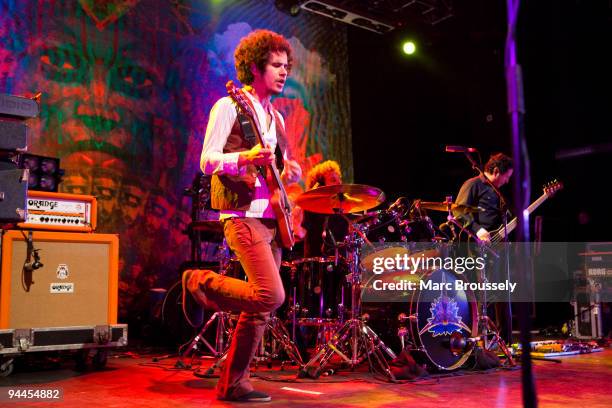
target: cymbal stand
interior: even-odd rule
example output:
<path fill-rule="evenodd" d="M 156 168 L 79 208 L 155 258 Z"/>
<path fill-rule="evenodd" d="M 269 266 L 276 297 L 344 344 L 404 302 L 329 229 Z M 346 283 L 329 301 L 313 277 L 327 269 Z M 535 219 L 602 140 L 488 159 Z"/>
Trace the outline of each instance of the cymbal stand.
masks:
<path fill-rule="evenodd" d="M 482 342 L 482 346 L 485 350 L 492 351 L 497 347 L 502 354 L 506 357 L 506 363 L 510 366 L 514 366 L 515 363 L 511 352 L 507 346 L 505 341 L 501 336 L 499 330 L 494 322 L 488 315 L 488 303 L 486 290 L 484 290 L 482 296 L 483 298 L 480 302 L 480 310 L 478 314 L 478 326 L 480 335 Z M 480 278 L 481 282 L 487 282 L 486 267 L 480 270 Z M 482 252 L 484 247 L 485 246 L 480 246 Z"/>
<path fill-rule="evenodd" d="M 279 318 L 273 315 L 267 322 L 258 353 L 254 359 L 256 367 L 260 361 L 265 361 L 271 366 L 271 360 L 279 357 L 281 352 L 284 351 L 291 361 L 302 367 L 304 363 L 298 350 L 287 329 Z M 221 366 L 226 359 L 234 327 L 229 312 L 216 312 L 207 323 L 201 333 L 206 332 L 206 326 L 210 325 L 216 316 L 219 320 L 217 327 L 217 337 L 216 346 L 220 344 L 223 348 L 215 348 L 217 359 L 213 365 L 206 370 L 203 376 L 208 377 L 212 376 L 215 370 Z M 223 344 L 223 327 L 228 327 L 227 336 L 227 342 Z M 229 263 L 227 256 L 222 266 L 223 275 L 226 271 Z M 203 338 L 201 340 L 211 349 L 211 347 Z M 281 370 L 284 366 L 286 361 L 281 361 Z M 268 344 L 268 350 L 265 349 Z"/>
<path fill-rule="evenodd" d="M 260 361 L 264 361 L 271 365 L 271 360 L 280 356 L 280 351 L 284 350 L 288 357 L 294 362 L 298 364 L 301 368 L 304 364 L 298 349 L 289 337 L 289 333 L 279 318 L 273 316 L 267 321 L 264 335 L 261 341 L 259 349 L 254 359 L 256 368 Z M 213 376 L 216 369 L 220 368 L 227 358 L 229 347 L 222 354 L 204 373 L 198 376 L 209 378 Z M 266 351 L 266 337 L 271 336 L 269 341 L 270 345 L 270 351 Z M 286 362 L 282 360 L 280 368 L 282 370 Z"/>
<path fill-rule="evenodd" d="M 331 337 L 327 342 L 298 373 L 299 378 L 309 377 L 318 378 L 335 353 L 344 363 L 353 369 L 367 358 L 372 373 L 376 371 L 377 366 L 390 381 L 395 381 L 395 378 L 386 359 L 385 353 L 392 359 L 396 358 L 395 354 L 365 322 L 361 315 L 361 277 L 359 261 L 360 248 L 365 242 L 369 243 L 364 233 L 357 228 L 348 218 L 344 217 L 347 221 L 349 226 L 349 233 L 346 244 L 347 252 L 347 260 L 349 271 L 347 278 L 351 284 L 351 316 Z"/>
<path fill-rule="evenodd" d="M 295 343 L 291 340 L 289 332 L 281 320 L 275 316 L 271 316 L 266 325 L 266 329 L 260 345 L 259 355 L 255 359 L 256 364 L 260 361 L 267 361 L 271 366 L 271 360 L 279 358 L 283 350 L 291 361 L 295 363 L 301 368 L 304 364 L 299 351 Z M 281 363 L 282 370 L 286 362 L 284 359 Z M 270 349 L 266 350 L 266 339 Z"/>

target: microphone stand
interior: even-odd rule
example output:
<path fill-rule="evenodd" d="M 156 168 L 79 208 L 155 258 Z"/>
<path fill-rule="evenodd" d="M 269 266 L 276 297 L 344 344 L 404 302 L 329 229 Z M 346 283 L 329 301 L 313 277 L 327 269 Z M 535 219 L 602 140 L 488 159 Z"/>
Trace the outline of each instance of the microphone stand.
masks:
<path fill-rule="evenodd" d="M 521 68 L 517 61 L 516 44 L 516 28 L 519 12 L 520 0 L 507 0 L 507 23 L 508 30 L 505 47 L 505 62 L 508 105 L 508 111 L 511 121 L 511 131 L 515 177 L 513 183 L 515 199 L 515 212 L 518 218 L 517 238 L 518 242 L 529 242 L 529 215 L 524 213 L 530 193 L 529 160 L 525 137 L 524 120 L 525 108 L 524 103 Z M 532 373 L 530 322 L 528 307 L 528 303 L 520 302 L 519 307 L 520 340 L 522 348 L 522 365 L 521 370 L 523 403 L 525 407 L 530 408 L 538 407 L 535 380 Z M 525 291 L 531 282 L 532 264 L 528 262 L 529 252 L 527 247 L 523 246 L 518 257 L 518 274 Z"/>

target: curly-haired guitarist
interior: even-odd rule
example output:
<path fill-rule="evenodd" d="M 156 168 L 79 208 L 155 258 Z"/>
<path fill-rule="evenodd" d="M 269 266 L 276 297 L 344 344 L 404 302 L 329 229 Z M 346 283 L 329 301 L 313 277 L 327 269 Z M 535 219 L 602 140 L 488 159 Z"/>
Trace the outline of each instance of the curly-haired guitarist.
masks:
<path fill-rule="evenodd" d="M 285 238 L 281 224 L 287 220 L 287 213 L 283 217 L 274 206 L 274 196 L 285 193 L 283 184 L 297 181 L 302 176 L 300 167 L 287 150 L 283 118 L 271 105 L 271 96 L 281 93 L 291 70 L 292 52 L 290 45 L 283 36 L 267 30 L 257 30 L 242 38 L 235 52 L 235 65 L 238 78 L 246 87 L 238 91 L 229 83 L 230 96 L 218 100 L 211 110 L 201 156 L 201 170 L 211 176 L 211 206 L 219 210 L 227 243 L 240 262 L 248 278 L 248 282 L 219 275 L 211 271 L 193 270 L 186 279 L 186 286 L 195 298 L 208 307 L 241 311 L 217 388 L 218 399 L 236 401 L 270 401 L 270 395 L 254 390 L 249 380 L 249 368 L 271 313 L 283 303 L 285 296 L 279 272 L 281 257 L 281 246 L 291 246 L 291 234 Z M 276 183 L 272 180 L 274 175 L 278 176 Z M 284 167 L 279 176 L 279 167 Z"/>

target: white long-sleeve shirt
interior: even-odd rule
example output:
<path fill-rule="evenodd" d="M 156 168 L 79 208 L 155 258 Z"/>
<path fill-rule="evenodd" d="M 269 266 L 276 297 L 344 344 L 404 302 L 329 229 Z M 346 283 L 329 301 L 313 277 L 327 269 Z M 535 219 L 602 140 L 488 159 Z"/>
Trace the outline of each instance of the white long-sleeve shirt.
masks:
<path fill-rule="evenodd" d="M 231 98 L 227 95 L 216 102 L 211 111 L 204 140 L 200 163 L 201 170 L 208 175 L 229 175 L 234 176 L 246 174 L 247 166 L 238 167 L 239 152 L 224 153 L 223 150 L 237 117 L 236 107 Z M 236 210 L 223 210 L 220 214 L 220 219 L 236 216 L 241 217 L 264 218 L 275 218 L 274 214 L 269 202 L 270 192 L 263 177 L 258 172 L 256 181 L 254 194 L 248 210 L 244 211 Z M 254 106 L 258 121 L 265 128 L 268 121 L 268 114 L 272 115 L 268 129 L 259 129 L 265 143 L 274 151 L 277 143 L 275 116 L 273 112 L 267 112 L 259 101 L 252 97 L 249 92 L 245 92 Z M 280 123 L 284 126 L 282 116 L 278 115 Z"/>

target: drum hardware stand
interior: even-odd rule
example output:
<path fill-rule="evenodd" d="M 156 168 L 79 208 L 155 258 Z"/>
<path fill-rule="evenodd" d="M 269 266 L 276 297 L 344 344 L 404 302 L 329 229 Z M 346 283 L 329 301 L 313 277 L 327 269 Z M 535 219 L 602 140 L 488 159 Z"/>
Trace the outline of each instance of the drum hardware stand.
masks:
<path fill-rule="evenodd" d="M 197 341 L 203 341 L 213 353 L 217 359 L 213 365 L 207 369 L 203 376 L 210 377 L 214 374 L 215 369 L 219 367 L 226 360 L 232 335 L 235 328 L 232 323 L 230 313 L 226 312 L 216 312 L 209 320 L 200 333 L 192 342 L 186 353 L 192 349 L 197 349 Z M 267 320 L 265 331 L 261 341 L 259 355 L 254 358 L 256 367 L 260 361 L 267 361 L 271 366 L 271 360 L 278 357 L 282 349 L 287 355 L 290 359 L 301 367 L 304 365 L 302 358 L 295 344 L 291 339 L 288 331 L 280 319 L 276 316 L 272 316 Z M 202 336 L 202 335 L 217 317 L 218 318 L 216 343 L 214 350 Z M 225 256 L 220 260 L 221 268 L 220 274 L 225 275 L 229 264 L 229 257 Z M 269 333 L 271 336 L 270 345 L 271 349 L 269 353 L 265 351 L 265 341 Z M 226 343 L 223 342 L 223 336 L 226 332 L 228 337 Z M 281 369 L 285 366 L 285 361 L 281 361 Z M 224 331 L 225 327 L 229 328 Z M 226 248 L 225 239 L 224 246 Z"/>
<path fill-rule="evenodd" d="M 497 346 L 502 354 L 506 357 L 506 363 L 511 367 L 516 366 L 510 350 L 500 335 L 495 323 L 485 314 L 479 315 L 479 326 L 482 328 L 478 331 L 482 333 L 480 337 L 483 343 L 482 348 L 486 350 L 491 351 Z"/>
<path fill-rule="evenodd" d="M 298 308 L 299 310 L 300 306 L 297 302 L 297 288 L 294 284 L 291 290 L 291 306 L 288 310 L 287 314 L 288 314 L 292 317 L 290 318 L 292 327 L 291 334 L 291 341 L 295 344 L 296 340 L 297 318 Z M 289 262 L 290 270 L 290 282 L 295 282 L 296 270 L 297 272 L 294 262 Z"/>
<path fill-rule="evenodd" d="M 404 350 L 408 349 L 408 345 L 414 347 L 413 341 L 410 341 L 411 335 L 409 328 L 405 325 L 407 321 L 410 325 L 410 321 L 416 320 L 416 316 L 409 316 L 404 313 L 400 313 L 397 317 L 397 319 L 400 323 L 398 330 L 398 335 L 401 345 L 401 349 Z"/>
<path fill-rule="evenodd" d="M 294 343 L 290 340 L 288 332 L 278 317 L 273 316 L 267 321 L 264 335 L 261 341 L 258 353 L 253 360 L 257 369 L 260 361 L 265 361 L 271 368 L 271 360 L 279 357 L 281 349 L 285 351 L 289 358 L 300 366 L 300 368 L 304 366 L 301 356 Z M 198 377 L 209 378 L 213 377 L 216 369 L 220 368 L 227 358 L 229 349 L 228 347 L 207 370 L 202 374 L 196 374 Z M 270 352 L 266 352 L 265 345 L 267 334 L 272 335 L 271 344 L 271 348 Z M 280 370 L 284 369 L 286 361 L 281 361 Z"/>
<path fill-rule="evenodd" d="M 488 302 L 485 289 L 483 292 L 483 298 L 480 305 L 482 307 L 478 317 L 479 333 L 481 333 L 480 337 L 482 341 L 482 348 L 489 351 L 493 350 L 497 346 L 502 354 L 506 357 L 506 361 L 509 366 L 513 367 L 515 364 L 511 351 L 509 350 L 496 325 L 488 316 L 487 307 L 488 309 Z M 481 269 L 481 281 L 486 282 L 488 281 L 486 276 L 485 269 Z"/>
<path fill-rule="evenodd" d="M 271 367 L 271 360 L 279 357 L 281 351 L 285 351 L 290 360 L 289 361 L 296 363 L 300 368 L 304 366 L 304 363 L 294 341 L 291 340 L 290 335 L 288 331 L 280 319 L 275 316 L 271 316 L 266 325 L 266 333 L 264 335 L 260 344 L 260 356 L 254 359 L 257 367 L 258 361 L 267 361 L 268 366 Z M 266 353 L 265 346 L 266 334 L 269 334 L 271 337 L 269 341 L 270 351 Z M 285 367 L 286 360 L 282 360 L 280 368 L 281 370 Z"/>
<path fill-rule="evenodd" d="M 177 368 L 187 368 L 191 367 L 191 364 L 185 364 L 184 359 L 188 358 L 193 353 L 199 349 L 198 344 L 201 342 L 208 348 L 214 357 L 219 358 L 224 354 L 231 341 L 234 328 L 230 318 L 230 313 L 219 311 L 214 313 L 196 336 L 192 340 L 189 345 L 182 354 L 180 354 L 175 366 Z M 204 334 L 216 319 L 217 323 L 214 348 L 204 337 Z M 227 342 L 223 341 L 225 336 L 227 336 Z"/>
<path fill-rule="evenodd" d="M 351 284 L 351 316 L 332 336 L 331 338 L 298 373 L 298 378 L 311 377 L 317 378 L 322 374 L 325 367 L 336 353 L 352 370 L 367 358 L 371 371 L 375 371 L 374 363 L 378 364 L 387 378 L 391 381 L 396 381 L 384 354 L 385 353 L 392 359 L 396 358 L 395 353 L 389 348 L 384 343 L 366 323 L 360 314 L 361 299 L 359 295 L 361 280 L 359 265 L 359 246 L 364 242 L 369 242 L 363 233 L 356 228 L 348 218 L 344 217 L 347 221 L 350 229 L 349 237 L 354 237 L 347 246 L 347 261 L 350 271 L 347 276 Z M 340 215 L 345 215 L 340 211 L 336 211 Z M 348 351 L 344 348 L 348 342 Z M 356 235 L 360 235 L 359 240 Z"/>
<path fill-rule="evenodd" d="M 223 311 L 216 311 L 203 326 L 197 335 L 193 338 L 184 352 L 179 354 L 179 357 L 175 365 L 176 368 L 189 368 L 192 364 L 185 364 L 183 360 L 190 356 L 194 357 L 191 355 L 198 350 L 200 342 L 205 345 L 215 358 L 219 358 L 225 353 L 230 343 L 234 329 L 230 313 Z M 227 244 L 225 238 L 220 245 L 219 258 L 219 275 L 225 275 L 230 261 Z M 215 342 L 214 346 L 209 343 L 204 336 L 207 331 L 216 320 Z M 227 341 L 223 340 L 227 336 Z"/>

